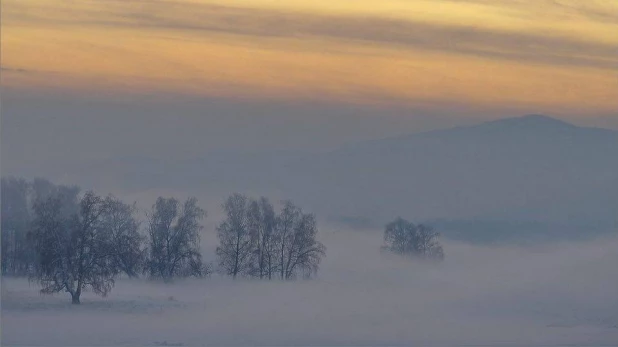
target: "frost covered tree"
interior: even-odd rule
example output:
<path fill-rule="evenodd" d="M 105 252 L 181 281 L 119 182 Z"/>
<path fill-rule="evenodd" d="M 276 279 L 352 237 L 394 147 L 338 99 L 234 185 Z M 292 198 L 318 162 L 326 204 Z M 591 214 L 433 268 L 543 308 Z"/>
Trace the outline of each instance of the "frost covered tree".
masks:
<path fill-rule="evenodd" d="M 111 232 L 112 240 L 112 248 L 116 265 L 119 269 L 130 277 L 137 277 L 139 273 L 143 268 L 145 259 L 145 252 L 143 248 L 144 238 L 139 231 L 140 224 L 135 216 L 137 212 L 136 204 L 126 204 L 121 201 L 110 196 L 106 198 L 105 203 L 108 209 L 107 213 L 103 214 L 103 226 Z"/>
<path fill-rule="evenodd" d="M 71 295 L 73 304 L 79 304 L 82 291 L 89 289 L 104 297 L 113 287 L 115 278 L 122 270 L 117 259 L 118 253 L 115 247 L 114 232 L 107 221 L 121 204 L 111 197 L 103 198 L 91 192 L 84 194 L 79 201 L 75 195 L 61 191 L 50 194 L 46 199 L 35 202 L 33 224 L 30 236 L 37 254 L 37 271 L 32 277 L 41 284 L 43 293 L 67 292 Z"/>
<path fill-rule="evenodd" d="M 253 266 L 251 272 L 254 277 L 272 279 L 276 274 L 276 255 L 274 233 L 276 222 L 276 214 L 273 206 L 267 198 L 262 197 L 258 200 L 251 200 L 248 207 L 248 226 L 253 242 Z"/>
<path fill-rule="evenodd" d="M 203 264 L 200 249 L 200 239 L 199 232 L 202 228 L 200 223 L 207 213 L 198 206 L 196 197 L 187 199 L 184 204 L 180 205 L 179 201 L 173 198 L 165 198 L 159 197 L 153 207 L 148 222 L 149 252 L 146 269 L 151 278 L 158 278 L 169 282 L 175 277 L 204 276 L 208 271 L 207 267 Z"/>
<path fill-rule="evenodd" d="M 226 218 L 217 228 L 217 234 L 219 241 L 219 245 L 216 250 L 220 269 L 226 274 L 235 278 L 240 275 L 251 275 L 254 265 L 254 253 L 257 234 L 251 232 L 251 227 L 249 223 L 249 201 L 247 197 L 237 193 L 230 196 L 222 205 Z"/>
<path fill-rule="evenodd" d="M 444 259 L 444 254 L 443 249 L 438 240 L 439 234 L 430 227 L 422 224 L 416 225 L 402 218 L 399 217 L 395 220 L 387 224 L 384 233 L 384 243 L 383 249 L 390 251 L 396 254 L 422 258 L 430 260 L 436 260 L 440 261 Z"/>
<path fill-rule="evenodd" d="M 304 214 L 301 209 L 296 206 L 290 201 L 286 201 L 279 215 L 277 216 L 275 230 L 273 237 L 277 254 L 278 269 L 280 278 L 286 280 L 297 278 L 300 273 L 305 277 L 309 277 L 317 272 L 321 259 L 325 254 L 326 249 L 324 245 L 316 240 L 317 231 L 317 226 L 314 214 Z"/>
<path fill-rule="evenodd" d="M 226 218 L 217 228 L 220 245 L 217 249 L 220 267 L 223 272 L 235 278 L 239 275 L 271 279 L 278 278 L 286 280 L 296 278 L 300 275 L 308 277 L 317 272 L 320 261 L 325 253 L 325 246 L 316 240 L 317 230 L 315 216 L 311 214 L 304 214 L 302 210 L 289 201 L 284 202 L 281 212 L 277 214 L 268 199 L 252 200 L 241 194 L 232 194 L 222 206 L 226 214 Z"/>

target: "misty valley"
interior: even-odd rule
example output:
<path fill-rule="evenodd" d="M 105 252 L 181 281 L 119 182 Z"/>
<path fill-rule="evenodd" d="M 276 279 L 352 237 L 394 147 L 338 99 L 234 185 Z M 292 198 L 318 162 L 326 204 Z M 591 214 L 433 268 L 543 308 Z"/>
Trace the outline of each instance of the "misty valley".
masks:
<path fill-rule="evenodd" d="M 384 347 L 617 347 L 618 339 L 618 0 L 0 0 L 0 345 L 16 347 L 211 346 Z"/>
<path fill-rule="evenodd" d="M 98 164 L 76 176 L 78 184 L 99 189 L 82 190 L 76 185 L 8 176 L 2 177 L 2 343 L 9 345 L 360 345 L 611 345 L 618 340 L 618 237 L 616 233 L 618 162 L 618 132 L 578 127 L 543 116 L 527 116 L 478 125 L 357 144 L 321 154 L 242 154 L 176 163 L 135 161 L 104 165 L 114 171 L 99 172 Z M 111 177 L 123 187 L 112 195 L 100 190 Z M 190 173 L 201 171 L 213 180 L 200 185 Z M 155 196 L 149 186 L 168 187 L 166 196 Z M 280 198 L 285 193 L 295 200 Z"/>

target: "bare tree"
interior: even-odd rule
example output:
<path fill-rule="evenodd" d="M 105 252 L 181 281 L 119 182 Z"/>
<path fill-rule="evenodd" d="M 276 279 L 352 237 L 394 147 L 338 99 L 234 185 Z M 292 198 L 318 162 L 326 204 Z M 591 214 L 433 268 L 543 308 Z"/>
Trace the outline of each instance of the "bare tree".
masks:
<path fill-rule="evenodd" d="M 202 262 L 199 243 L 199 232 L 202 228 L 200 222 L 205 216 L 205 211 L 197 206 L 197 199 L 189 198 L 181 207 L 178 200 L 171 198 L 163 198 L 159 197 L 156 202 L 149 217 L 148 231 L 149 241 L 149 256 L 146 269 L 152 278 L 160 278 L 166 281 L 170 281 L 175 277 L 202 276 L 206 274 L 208 270 Z"/>
<path fill-rule="evenodd" d="M 402 255 L 411 256 L 432 260 L 444 260 L 444 254 L 443 249 L 438 240 L 439 234 L 430 227 L 422 224 L 416 225 L 400 217 L 385 226 L 384 239 L 385 243 L 383 249 Z"/>
<path fill-rule="evenodd" d="M 248 209 L 248 220 L 249 232 L 253 240 L 254 246 L 254 257 L 252 275 L 256 277 L 271 279 L 276 270 L 275 257 L 275 245 L 273 236 L 276 220 L 274 208 L 267 198 L 262 197 L 258 200 L 251 200 Z"/>
<path fill-rule="evenodd" d="M 304 214 L 302 210 L 289 201 L 286 201 L 277 220 L 275 236 L 276 247 L 278 252 L 280 279 L 294 279 L 301 272 L 306 278 L 317 272 L 321 259 L 325 254 L 326 249 L 324 245 L 316 240 L 317 228 L 315 217 L 313 214 Z"/>
<path fill-rule="evenodd" d="M 114 256 L 112 233 L 105 225 L 103 216 L 109 213 L 111 208 L 104 199 L 88 191 L 79 202 L 79 209 L 77 213 L 67 213 L 74 202 L 71 196 L 63 196 L 57 193 L 42 201 L 36 202 L 34 207 L 35 215 L 31 237 L 38 255 L 39 266 L 36 274 L 32 277 L 41 283 L 43 293 L 51 293 L 66 291 L 71 295 L 73 304 L 79 304 L 82 291 L 90 287 L 95 293 L 105 296 L 112 288 L 114 284 L 114 278 L 119 272 Z"/>
<path fill-rule="evenodd" d="M 145 252 L 142 248 L 144 238 L 139 232 L 139 228 L 140 224 L 135 217 L 137 210 L 136 204 L 129 205 L 109 195 L 105 201 L 108 211 L 103 217 L 103 221 L 105 228 L 109 229 L 112 235 L 114 258 L 117 263 L 116 266 L 130 277 L 137 277 L 144 264 Z"/>
<path fill-rule="evenodd" d="M 439 242 L 439 233 L 435 232 L 431 226 L 427 226 L 420 223 L 417 227 L 418 248 L 417 249 L 422 258 L 442 261 L 444 258 L 444 253 L 443 248 Z"/>
<path fill-rule="evenodd" d="M 282 209 L 276 220 L 275 239 L 277 253 L 278 267 L 279 275 L 280 279 L 286 279 L 286 265 L 289 251 L 291 247 L 295 225 L 301 213 L 299 209 L 290 201 L 285 201 Z"/>
<path fill-rule="evenodd" d="M 301 273 L 306 277 L 316 273 L 321 259 L 325 253 L 325 246 L 316 240 L 317 229 L 314 214 L 303 214 L 301 210 L 289 201 L 284 202 L 280 215 L 276 214 L 273 205 L 264 196 L 258 200 L 251 200 L 240 194 L 234 194 L 227 199 L 223 206 L 227 216 L 217 229 L 220 243 L 217 252 L 220 267 L 223 272 L 235 278 L 239 275 L 271 279 L 278 277 L 282 279 L 294 279 Z"/>
<path fill-rule="evenodd" d="M 219 259 L 219 266 L 223 272 L 235 278 L 239 275 L 250 275 L 253 268 L 254 252 L 254 246 L 257 235 L 251 233 L 248 218 L 248 200 L 246 196 L 239 194 L 232 194 L 225 202 L 222 206 L 226 214 L 226 218 L 217 228 L 217 233 L 220 244 L 216 250 L 217 255 Z"/>
<path fill-rule="evenodd" d="M 399 217 L 385 226 L 384 239 L 385 244 L 382 248 L 401 255 L 411 254 L 415 254 L 416 250 L 416 229 L 413 224 Z"/>

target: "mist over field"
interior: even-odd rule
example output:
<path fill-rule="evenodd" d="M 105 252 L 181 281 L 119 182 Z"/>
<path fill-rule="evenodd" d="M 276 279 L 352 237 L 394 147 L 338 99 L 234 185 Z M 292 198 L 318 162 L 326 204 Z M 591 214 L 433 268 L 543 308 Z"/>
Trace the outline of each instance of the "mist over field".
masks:
<path fill-rule="evenodd" d="M 144 223 L 157 197 L 174 197 L 182 201 L 194 195 L 208 214 L 202 221 L 200 251 L 205 263 L 219 271 L 217 227 L 226 216 L 221 204 L 225 196 L 235 191 L 254 197 L 266 194 L 279 209 L 282 199 L 291 198 L 317 217 L 317 240 L 327 248 L 316 275 L 311 280 L 270 281 L 240 277 L 235 280 L 218 272 L 199 279 L 176 279 L 171 283 L 148 279 L 146 275 L 136 279 L 120 277 L 106 298 L 85 291 L 81 305 L 71 305 L 67 292 L 42 296 L 39 285 L 24 278 L 2 277 L 2 344 L 26 346 L 121 345 L 169 345 L 184 346 L 229 345 L 441 345 L 610 346 L 618 342 L 618 238 L 617 233 L 618 131 L 579 127 L 544 116 L 533 115 L 469 126 L 351 144 L 327 152 L 229 151 L 191 158 L 146 157 L 74 160 L 71 165 L 41 169 L 62 184 L 77 183 L 100 194 L 112 193 L 124 202 L 137 202 L 137 218 Z M 433 226 L 440 233 L 446 259 L 439 263 L 416 261 L 381 250 L 385 223 L 398 215 Z M 30 173 L 9 165 L 8 173 Z"/>
<path fill-rule="evenodd" d="M 608 237 L 586 242 L 565 242 L 531 248 L 477 246 L 455 242 L 444 242 L 448 258 L 441 264 L 417 264 L 379 252 L 381 233 L 377 230 L 354 231 L 323 227 L 320 236 L 328 249 L 318 277 L 312 280 L 287 282 L 224 278 L 217 275 L 205 279 L 179 280 L 172 284 L 143 280 L 120 279 L 106 299 L 88 293 L 84 295 L 82 305 L 72 306 L 63 292 L 50 297 L 39 295 L 37 286 L 22 279 L 4 278 L 2 284 L 2 345 L 62 346 L 91 345 L 180 345 L 191 346 L 224 345 L 508 345 L 546 346 L 567 345 L 609 346 L 618 341 L 618 247 L 618 237 Z M 205 254 L 213 254 L 213 244 L 206 234 L 203 241 Z"/>
<path fill-rule="evenodd" d="M 403 346 L 618 347 L 618 63 L 618 0 L 149 0 L 2 0 L 0 52 L 0 346 Z"/>

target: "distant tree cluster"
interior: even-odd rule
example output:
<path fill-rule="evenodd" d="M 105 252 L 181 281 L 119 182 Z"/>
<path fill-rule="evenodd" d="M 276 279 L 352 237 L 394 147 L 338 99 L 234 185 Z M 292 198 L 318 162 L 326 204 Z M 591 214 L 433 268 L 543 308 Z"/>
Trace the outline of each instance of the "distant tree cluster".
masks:
<path fill-rule="evenodd" d="M 144 276 L 168 282 L 176 278 L 205 276 L 212 272 L 211 265 L 203 262 L 200 247 L 200 233 L 206 213 L 194 197 L 182 202 L 174 198 L 159 197 L 146 216 L 145 223 L 139 222 L 137 204 L 127 204 L 112 195 L 100 196 L 90 191 L 83 193 L 75 186 L 56 185 L 44 179 L 36 179 L 30 182 L 22 179 L 10 177 L 1 179 L 1 269 L 3 275 L 26 276 L 40 284 L 42 293 L 68 292 L 74 304 L 79 304 L 82 292 L 87 289 L 104 296 L 113 288 L 116 278 L 123 274 L 130 277 Z M 318 231 L 315 215 L 304 212 L 290 201 L 283 201 L 279 210 L 266 198 L 253 199 L 241 194 L 233 194 L 221 205 L 226 217 L 216 228 L 219 244 L 216 250 L 219 272 L 234 278 L 241 277 L 287 280 L 311 277 L 316 274 L 327 249 L 317 238 Z M 443 249 L 439 242 L 439 234 L 430 227 L 422 224 L 416 225 L 402 218 L 398 218 L 385 226 L 383 250 L 408 257 L 440 261 L 444 259 Z"/>
<path fill-rule="evenodd" d="M 262 197 L 258 200 L 250 199 L 240 194 L 234 194 L 227 199 L 223 206 L 227 218 L 218 226 L 217 231 L 220 244 L 216 251 L 219 261 L 220 268 L 224 273 L 233 277 L 241 276 L 271 279 L 277 278 L 285 280 L 294 279 L 300 277 L 307 278 L 316 273 L 321 259 L 325 254 L 326 249 L 324 245 L 316 240 L 317 230 L 315 215 L 306 213 L 289 201 L 285 201 L 280 212 L 276 213 L 274 208 L 267 198 Z"/>
<path fill-rule="evenodd" d="M 201 223 L 207 213 L 198 206 L 197 199 L 189 198 L 183 203 L 176 199 L 159 197 L 146 216 L 146 223 L 139 223 L 137 204 L 127 204 L 111 195 L 104 197 L 89 191 L 81 194 L 79 187 L 55 185 L 45 179 L 36 179 L 30 182 L 20 178 L 2 178 L 2 204 L 1 227 L 2 275 L 26 276 L 40 284 L 42 293 L 68 292 L 74 304 L 79 304 L 82 292 L 88 289 L 104 297 L 113 288 L 116 278 L 122 274 L 132 277 L 143 275 L 168 282 L 180 277 L 201 277 L 211 273 L 211 265 L 203 263 L 200 248 Z M 216 228 L 220 243 L 216 251 L 219 261 L 219 271 L 227 275 L 286 280 L 302 277 L 306 278 L 317 272 L 320 261 L 325 253 L 325 246 L 316 240 L 317 230 L 315 215 L 305 213 L 288 200 L 278 214 L 267 198 L 254 200 L 235 193 L 222 204 L 227 218 Z"/>
<path fill-rule="evenodd" d="M 399 255 L 431 260 L 442 261 L 444 258 L 444 251 L 438 239 L 440 234 L 435 232 L 432 227 L 421 224 L 416 225 L 400 217 L 386 225 L 384 233 L 384 244 L 383 249 Z"/>

